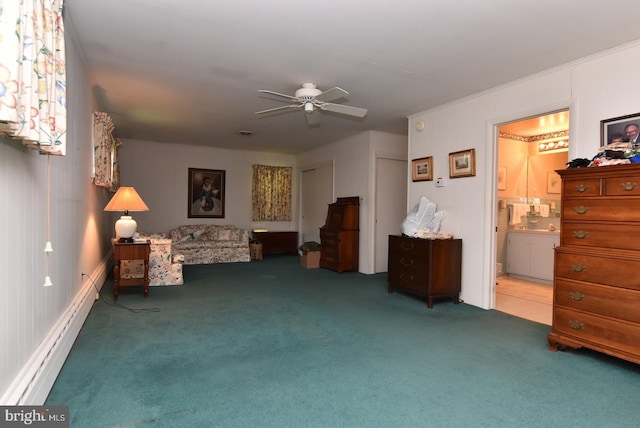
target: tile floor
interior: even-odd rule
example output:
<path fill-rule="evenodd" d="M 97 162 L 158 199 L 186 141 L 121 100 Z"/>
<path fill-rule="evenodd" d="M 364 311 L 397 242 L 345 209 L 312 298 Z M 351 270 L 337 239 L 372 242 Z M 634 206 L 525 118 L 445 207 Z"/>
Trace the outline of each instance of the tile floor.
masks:
<path fill-rule="evenodd" d="M 552 320 L 553 285 L 548 284 L 538 283 L 507 276 L 502 276 L 497 278 L 496 293 L 496 310 L 543 324 L 551 326 Z"/>

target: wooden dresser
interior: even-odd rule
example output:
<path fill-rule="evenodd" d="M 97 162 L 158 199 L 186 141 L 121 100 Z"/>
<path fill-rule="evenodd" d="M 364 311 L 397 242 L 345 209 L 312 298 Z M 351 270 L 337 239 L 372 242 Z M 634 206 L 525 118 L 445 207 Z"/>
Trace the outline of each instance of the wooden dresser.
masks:
<path fill-rule="evenodd" d="M 343 198 L 337 198 L 336 202 L 329 205 L 325 225 L 320 228 L 321 249 L 320 262 L 320 267 L 340 272 L 359 270 L 359 197 L 345 197 Z"/>
<path fill-rule="evenodd" d="M 585 347 L 640 364 L 640 164 L 625 165 L 571 169 L 556 171 L 562 176 L 562 205 L 561 212 L 560 245 L 555 251 L 554 294 L 552 331 L 547 337 L 552 351 L 564 346 L 574 348 Z"/>
<path fill-rule="evenodd" d="M 432 308 L 434 298 L 452 298 L 455 304 L 459 304 L 459 294 L 461 290 L 461 269 L 462 239 L 439 239 L 433 240 L 394 235 L 389 235 L 388 275 L 388 292 L 393 293 L 396 288 L 427 299 L 428 308 Z"/>

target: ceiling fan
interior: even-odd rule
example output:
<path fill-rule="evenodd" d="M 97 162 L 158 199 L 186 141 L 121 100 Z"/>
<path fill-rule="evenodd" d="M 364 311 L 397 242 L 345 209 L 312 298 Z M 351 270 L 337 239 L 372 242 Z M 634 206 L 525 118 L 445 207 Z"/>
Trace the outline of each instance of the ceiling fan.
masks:
<path fill-rule="evenodd" d="M 343 105 L 330 102 L 346 97 L 350 93 L 338 87 L 332 88 L 326 91 L 319 90 L 314 83 L 303 83 L 301 88 L 296 91 L 294 96 L 284 94 L 268 90 L 260 90 L 258 92 L 277 96 L 292 104 L 260 111 L 254 113 L 257 115 L 265 114 L 292 109 L 304 109 L 306 118 L 308 125 L 313 125 L 319 123 L 320 117 L 319 111 L 327 111 L 362 118 L 367 114 L 367 109 Z"/>

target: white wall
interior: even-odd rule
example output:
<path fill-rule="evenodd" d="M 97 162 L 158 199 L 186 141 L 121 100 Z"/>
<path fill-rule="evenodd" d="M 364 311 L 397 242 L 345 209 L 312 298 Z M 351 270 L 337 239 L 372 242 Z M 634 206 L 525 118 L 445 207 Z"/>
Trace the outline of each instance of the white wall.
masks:
<path fill-rule="evenodd" d="M 339 197 L 360 196 L 360 235 L 359 258 L 359 272 L 368 274 L 375 273 L 374 258 L 374 225 L 375 211 L 374 207 L 375 183 L 375 166 L 376 156 L 385 156 L 406 160 L 407 146 L 406 136 L 373 131 L 368 131 L 309 151 L 299 155 L 298 160 L 299 169 L 303 170 L 319 163 L 333 162 L 334 168 L 334 201 Z"/>
<path fill-rule="evenodd" d="M 149 208 L 148 212 L 131 213 L 137 221 L 139 230 L 169 233 L 171 229 L 184 224 L 232 224 L 250 230 L 254 228 L 266 228 L 273 231 L 297 230 L 297 179 L 296 157 L 292 155 L 264 152 L 222 149 L 191 145 L 170 144 L 136 140 L 124 140 L 119 152 L 122 186 L 134 186 Z M 292 220 L 288 222 L 253 222 L 251 207 L 252 164 L 293 167 L 292 212 Z M 225 217 L 216 219 L 188 218 L 187 214 L 188 200 L 188 168 L 196 168 L 225 170 Z"/>
<path fill-rule="evenodd" d="M 99 287 L 103 283 L 110 246 L 105 234 L 112 227 L 103 220 L 102 210 L 109 195 L 91 185 L 91 94 L 85 71 L 76 46 L 71 40 L 72 28 L 67 25 L 67 98 L 68 112 L 67 157 L 51 157 L 51 239 L 54 251 L 50 256 L 50 275 L 54 286 L 44 288 L 47 197 L 47 157 L 26 149 L 20 143 L 0 138 L 0 233 L 3 239 L 0 249 L 0 404 L 6 405 L 43 403 L 92 304 L 95 291 L 88 277 L 81 278 L 81 272 L 90 275 Z"/>
<path fill-rule="evenodd" d="M 436 188 L 433 182 L 410 183 L 408 194 L 408 205 L 413 206 L 423 194 L 438 204 L 438 209 L 446 211 L 441 229 L 463 239 L 462 298 L 468 303 L 485 308 L 493 307 L 495 240 L 495 198 L 496 142 L 495 125 L 517 119 L 569 107 L 571 111 L 569 160 L 579 157 L 592 158 L 600 145 L 600 120 L 640 112 L 640 88 L 636 73 L 640 65 L 640 41 L 561 67 L 446 105 L 410 116 L 409 125 L 409 158 L 434 156 L 434 177 L 445 177 L 445 188 Z M 476 148 L 476 177 L 448 179 L 448 153 L 471 148 Z M 424 132 L 418 132 L 414 126 L 421 119 L 426 125 Z"/>

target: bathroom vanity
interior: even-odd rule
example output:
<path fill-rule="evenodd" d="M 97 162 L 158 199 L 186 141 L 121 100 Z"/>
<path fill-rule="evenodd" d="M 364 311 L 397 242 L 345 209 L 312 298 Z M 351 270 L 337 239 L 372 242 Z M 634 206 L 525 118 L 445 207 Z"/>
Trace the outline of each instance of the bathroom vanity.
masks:
<path fill-rule="evenodd" d="M 554 268 L 554 248 L 559 245 L 560 239 L 560 234 L 556 231 L 552 231 L 528 229 L 509 231 L 507 235 L 507 263 L 506 272 L 510 275 L 527 279 L 551 284 L 553 282 Z"/>

